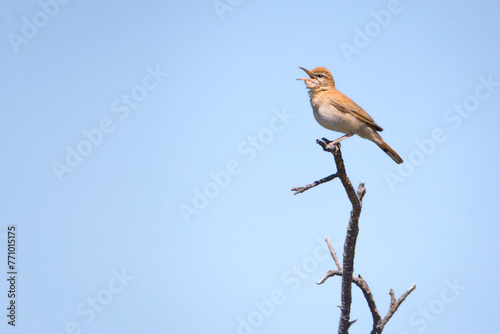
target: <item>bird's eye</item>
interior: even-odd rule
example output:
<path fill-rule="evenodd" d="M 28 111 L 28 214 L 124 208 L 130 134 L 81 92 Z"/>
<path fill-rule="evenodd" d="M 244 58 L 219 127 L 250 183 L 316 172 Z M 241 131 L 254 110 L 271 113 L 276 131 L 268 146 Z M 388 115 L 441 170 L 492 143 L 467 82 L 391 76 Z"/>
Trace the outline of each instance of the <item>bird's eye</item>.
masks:
<path fill-rule="evenodd" d="M 319 74 L 318 73 L 317 77 L 321 78 L 325 76 L 321 74 Z"/>

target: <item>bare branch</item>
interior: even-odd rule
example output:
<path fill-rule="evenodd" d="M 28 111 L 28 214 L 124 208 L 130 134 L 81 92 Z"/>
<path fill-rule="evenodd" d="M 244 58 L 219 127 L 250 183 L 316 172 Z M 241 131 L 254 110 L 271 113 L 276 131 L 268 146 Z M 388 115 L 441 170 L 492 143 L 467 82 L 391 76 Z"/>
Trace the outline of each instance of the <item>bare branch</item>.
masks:
<path fill-rule="evenodd" d="M 316 181 L 312 183 L 302 187 L 295 187 L 291 189 L 291 191 L 295 191 L 294 195 L 296 195 L 304 192 L 323 183 L 324 183 L 328 182 L 339 176 L 337 174 L 333 174 L 326 177 Z"/>
<path fill-rule="evenodd" d="M 353 278 L 353 280 L 357 286 L 361 289 L 366 300 L 371 313 L 372 313 L 373 322 L 373 326 L 375 329 L 375 324 L 379 323 L 381 319 L 381 317 L 379 313 L 372 293 L 367 283 L 361 276 L 362 275 L 358 275 L 358 278 Z"/>
<path fill-rule="evenodd" d="M 344 246 L 343 263 L 343 269 L 339 262 L 335 261 L 342 274 L 341 313 L 338 334 L 347 334 L 351 324 L 350 319 L 350 314 L 352 298 L 352 287 L 354 263 L 355 249 L 357 237 L 359 231 L 358 222 L 361 211 L 361 201 L 366 191 L 363 183 L 360 184 L 356 192 L 346 174 L 345 168 L 340 149 L 340 143 L 334 143 L 325 138 L 316 141 L 324 150 L 333 154 L 338 172 L 304 187 L 291 189 L 297 194 L 323 183 L 327 182 L 337 177 L 340 178 L 342 184 L 353 207 L 348 227 L 347 234 Z M 324 277 L 325 280 L 329 277 Z"/>
<path fill-rule="evenodd" d="M 380 331 L 374 332 L 372 332 L 373 334 L 378 333 L 382 333 L 383 328 L 384 328 L 387 323 L 398 309 L 399 307 L 402 303 L 410 294 L 412 292 L 416 289 L 416 285 L 414 284 L 404 293 L 402 295 L 396 302 L 396 300 L 394 296 L 394 292 L 392 288 L 390 291 L 391 299 L 391 305 L 386 316 L 382 319 L 377 328 L 380 328 Z"/>
<path fill-rule="evenodd" d="M 379 313 L 372 293 L 366 281 L 359 274 L 357 278 L 353 276 L 352 280 L 361 290 L 366 300 L 371 313 L 372 313 L 373 323 L 373 328 L 371 334 L 380 334 L 387 323 L 397 310 L 402 303 L 411 292 L 416 289 L 416 285 L 411 286 L 397 301 L 395 298 L 393 289 L 390 290 L 391 301 L 389 310 L 386 316 L 382 319 Z M 331 277 L 343 275 L 342 271 L 329 270 L 316 284 L 320 285 L 326 282 L 327 279 Z M 333 247 L 329 250 L 334 253 Z M 327 236 L 327 244 L 329 240 Z M 341 306 L 338 307 L 342 310 Z M 330 248 L 331 243 L 329 245 Z"/>
<path fill-rule="evenodd" d="M 342 271 L 338 271 L 330 270 L 326 273 L 326 275 L 321 278 L 321 279 L 315 284 L 320 285 L 324 283 L 325 283 L 328 278 L 336 276 L 342 276 Z"/>
<path fill-rule="evenodd" d="M 341 297 L 341 307 L 342 305 L 338 334 L 347 334 L 350 326 L 350 314 L 352 299 L 352 285 L 354 266 L 355 249 L 359 228 L 358 224 L 362 206 L 361 201 L 354 189 L 349 179 L 346 174 L 339 143 L 333 147 L 333 154 L 337 168 L 337 172 L 351 203 L 353 208 L 351 212 L 351 216 L 349 222 L 344 246 L 343 263 Z M 362 189 L 360 194 L 365 193 L 364 187 L 361 183 L 358 189 Z"/>
<path fill-rule="evenodd" d="M 386 316 L 382 319 L 376 305 L 374 298 L 366 281 L 359 274 L 357 278 L 353 276 L 355 251 L 356 243 L 359 230 L 359 219 L 362 207 L 362 201 L 366 193 L 365 183 L 360 183 L 356 192 L 346 174 L 345 168 L 340 149 L 340 143 L 334 143 L 325 138 L 321 141 L 317 139 L 317 142 L 324 150 L 333 154 L 337 169 L 336 173 L 322 179 L 306 186 L 292 189 L 297 194 L 301 193 L 318 185 L 329 181 L 335 178 L 340 179 L 352 206 L 344 247 L 343 260 L 343 267 L 341 264 L 328 237 L 325 238 L 330 252 L 338 270 L 330 270 L 316 283 L 319 285 L 324 283 L 329 278 L 335 276 L 342 276 L 341 289 L 341 313 L 338 331 L 339 334 L 348 334 L 349 327 L 357 321 L 350 321 L 350 314 L 352 299 L 352 283 L 356 284 L 361 290 L 366 300 L 373 317 L 373 328 L 370 334 L 380 334 L 387 323 L 397 310 L 406 297 L 416 288 L 415 284 L 396 301 L 393 289 L 390 290 L 391 302 L 389 310 Z"/>
<path fill-rule="evenodd" d="M 338 258 L 335 252 L 328 236 L 324 238 L 327 244 L 331 255 L 334 261 L 337 266 L 337 267 L 340 272 L 342 271 L 342 267 Z"/>

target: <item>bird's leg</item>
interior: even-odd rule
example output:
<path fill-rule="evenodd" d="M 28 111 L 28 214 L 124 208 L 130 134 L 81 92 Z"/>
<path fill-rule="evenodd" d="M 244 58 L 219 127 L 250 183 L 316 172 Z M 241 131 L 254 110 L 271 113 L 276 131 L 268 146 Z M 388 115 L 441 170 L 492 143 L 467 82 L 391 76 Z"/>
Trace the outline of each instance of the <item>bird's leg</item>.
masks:
<path fill-rule="evenodd" d="M 333 148 L 333 147 L 335 144 L 340 142 L 341 141 L 354 135 L 354 133 L 352 132 L 350 133 L 345 135 L 333 141 L 329 142 L 327 146 L 331 148 Z"/>

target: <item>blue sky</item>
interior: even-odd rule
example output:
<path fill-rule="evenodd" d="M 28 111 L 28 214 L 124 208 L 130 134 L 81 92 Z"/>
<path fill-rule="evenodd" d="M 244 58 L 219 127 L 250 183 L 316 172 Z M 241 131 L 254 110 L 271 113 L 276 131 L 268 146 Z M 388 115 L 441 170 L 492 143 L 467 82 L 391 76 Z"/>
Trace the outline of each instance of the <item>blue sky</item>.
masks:
<path fill-rule="evenodd" d="M 399 167 L 372 143 L 355 136 L 341 144 L 348 175 L 353 184 L 367 183 L 354 269 L 368 281 L 382 315 L 388 310 L 390 287 L 399 296 L 414 283 L 417 287 L 386 327 L 385 333 L 407 334 L 477 331 L 477 318 L 484 333 L 494 332 L 498 294 L 485 279 L 499 274 L 497 175 L 500 89 L 499 5 L 495 2 L 390 0 L 352 3 L 343 1 L 266 1 L 117 2 L 40 0 L 1 4 L 0 17 L 2 60 L 2 96 L 0 100 L 1 170 L 0 250 L 7 257 L 7 227 L 16 226 L 16 329 L 7 323 L 8 263 L 1 266 L 2 333 L 63 333 L 292 333 L 336 331 L 339 315 L 340 279 L 331 279 L 321 287 L 315 284 L 334 264 L 324 248 L 324 237 L 328 235 L 340 255 L 351 207 L 338 179 L 297 196 L 289 191 L 335 172 L 333 158 L 314 143 L 317 138 L 340 136 L 315 123 L 300 69 L 325 66 L 333 73 L 338 88 L 362 107 L 384 128 L 383 137 L 406 161 Z M 371 329 L 371 316 L 361 292 L 354 288 L 352 319 L 359 319 L 350 332 L 365 333 Z"/>

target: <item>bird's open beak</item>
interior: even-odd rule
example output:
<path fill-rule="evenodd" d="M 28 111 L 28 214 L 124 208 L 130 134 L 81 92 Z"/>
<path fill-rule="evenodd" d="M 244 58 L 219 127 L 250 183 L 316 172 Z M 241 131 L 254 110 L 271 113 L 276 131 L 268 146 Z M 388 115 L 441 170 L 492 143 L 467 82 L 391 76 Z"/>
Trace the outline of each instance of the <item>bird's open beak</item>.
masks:
<path fill-rule="evenodd" d="M 298 67 L 301 69 L 306 72 L 309 76 L 311 80 L 312 79 L 315 79 L 316 77 L 315 75 L 306 69 L 301 67 Z M 310 80 L 308 79 L 296 79 L 299 80 L 305 80 L 303 81 Z"/>

